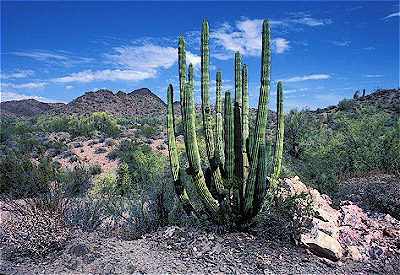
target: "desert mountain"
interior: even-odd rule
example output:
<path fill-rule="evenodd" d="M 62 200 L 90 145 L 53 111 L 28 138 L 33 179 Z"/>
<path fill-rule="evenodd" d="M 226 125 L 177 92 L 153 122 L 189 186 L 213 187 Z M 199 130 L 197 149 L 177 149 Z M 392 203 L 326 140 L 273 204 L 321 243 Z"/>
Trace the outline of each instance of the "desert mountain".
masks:
<path fill-rule="evenodd" d="M 166 104 L 161 99 L 146 88 L 143 88 L 127 93 L 120 91 L 115 94 L 111 91 L 107 90 L 99 90 L 96 92 L 88 92 L 60 108 L 54 109 L 49 112 L 50 114 L 59 115 L 69 115 L 73 114 L 80 115 L 87 113 L 105 111 L 119 117 L 124 116 L 135 116 L 139 117 L 150 116 L 158 116 L 164 114 L 166 109 Z"/>
<path fill-rule="evenodd" d="M 99 90 L 96 92 L 88 92 L 72 101 L 67 104 L 59 103 L 45 103 L 32 99 L 25 100 L 4 102 L 0 103 L 1 116 L 27 117 L 44 114 L 57 115 L 81 115 L 86 113 L 106 111 L 118 117 L 125 116 L 145 117 L 152 116 L 164 116 L 166 112 L 166 106 L 165 102 L 147 88 L 142 88 L 128 93 L 120 91 L 115 94 L 111 91 L 107 90 Z M 386 112 L 394 116 L 400 116 L 400 89 L 393 89 L 389 90 L 378 90 L 368 95 L 362 96 L 352 100 L 355 106 L 364 106 L 373 105 L 378 106 L 379 110 Z M 341 110 L 340 104 L 334 106 L 330 106 L 323 109 L 318 109 L 313 112 L 327 114 Z M 175 115 L 180 116 L 180 103 L 175 101 L 174 105 Z M 196 113 L 201 113 L 201 104 L 195 104 L 195 109 Z M 269 111 L 269 116 L 274 122 L 275 112 Z M 256 109 L 250 108 L 250 114 L 255 115 Z M 211 105 L 212 113 L 215 108 L 215 104 Z"/>
<path fill-rule="evenodd" d="M 1 102 L 0 105 L 1 115 L 7 116 L 18 117 L 28 117 L 42 114 L 48 111 L 52 110 L 56 108 L 60 108 L 66 104 L 62 103 L 46 103 L 38 101 L 34 99 L 27 99 L 25 100 L 18 100 L 13 101 Z"/>

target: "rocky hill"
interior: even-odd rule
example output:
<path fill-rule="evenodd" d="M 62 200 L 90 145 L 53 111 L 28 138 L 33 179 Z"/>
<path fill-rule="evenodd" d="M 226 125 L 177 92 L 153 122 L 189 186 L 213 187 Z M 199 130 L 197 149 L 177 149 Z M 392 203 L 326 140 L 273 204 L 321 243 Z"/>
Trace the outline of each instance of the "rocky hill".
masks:
<path fill-rule="evenodd" d="M 2 102 L 0 106 L 1 110 L 1 115 L 17 117 L 27 117 L 46 114 L 53 115 L 82 115 L 86 113 L 106 111 L 118 117 L 125 116 L 133 116 L 140 117 L 165 115 L 166 111 L 166 104 L 147 88 L 143 88 L 127 93 L 120 91 L 115 94 L 111 91 L 107 90 L 99 90 L 96 92 L 87 92 L 83 95 L 66 104 L 60 103 L 45 103 L 32 99 L 16 101 Z"/>
<path fill-rule="evenodd" d="M 163 115 L 166 111 L 166 104 L 161 99 L 146 88 L 135 90 L 130 93 L 125 93 L 120 91 L 115 94 L 111 91 L 107 90 L 99 90 L 96 92 L 88 92 L 60 108 L 54 109 L 49 112 L 50 114 L 59 115 L 69 115 L 73 114 L 80 115 L 87 113 L 105 111 L 119 117 L 124 116 L 135 116 L 139 117 L 150 116 L 158 116 Z"/>
<path fill-rule="evenodd" d="M 400 116 L 400 88 L 396 89 L 386 89 L 388 90 L 379 89 L 369 95 L 361 96 L 360 97 L 342 101 L 339 104 L 314 111 L 316 113 L 324 113 L 328 114 L 340 111 L 348 111 L 352 110 L 357 107 L 362 107 L 373 106 L 377 107 L 379 111 L 386 113 L 392 116 Z"/>
<path fill-rule="evenodd" d="M 152 117 L 165 116 L 166 112 L 166 106 L 165 102 L 147 88 L 143 88 L 127 93 L 120 91 L 115 94 L 111 91 L 107 90 L 99 90 L 96 92 L 88 92 L 67 104 L 59 103 L 45 103 L 32 99 L 25 100 L 4 102 L 0 103 L 1 115 L 17 117 L 27 117 L 44 114 L 57 115 L 70 115 L 74 114 L 79 115 L 92 112 L 106 111 L 116 116 Z M 352 108 L 360 106 L 377 106 L 380 111 L 388 113 L 393 116 L 400 116 L 400 89 L 392 89 L 390 90 L 378 90 L 371 94 L 348 100 L 351 104 Z M 314 113 L 330 114 L 336 112 L 345 111 L 340 103 L 337 105 L 328 107 L 321 109 L 317 109 Z M 175 117 L 181 114 L 180 102 L 174 102 Z M 269 119 L 271 122 L 276 120 L 276 112 L 269 111 Z M 196 113 L 201 113 L 201 104 L 195 104 L 195 109 Z M 256 109 L 250 108 L 250 115 L 255 117 Z M 215 109 L 215 104 L 210 105 L 213 113 Z"/>
<path fill-rule="evenodd" d="M 61 108 L 66 104 L 62 103 L 46 103 L 38 101 L 34 99 L 25 99 L 27 100 L 9 101 L 0 103 L 1 115 L 7 116 L 18 117 L 28 117 L 42 114 L 51 110 L 58 108 Z"/>

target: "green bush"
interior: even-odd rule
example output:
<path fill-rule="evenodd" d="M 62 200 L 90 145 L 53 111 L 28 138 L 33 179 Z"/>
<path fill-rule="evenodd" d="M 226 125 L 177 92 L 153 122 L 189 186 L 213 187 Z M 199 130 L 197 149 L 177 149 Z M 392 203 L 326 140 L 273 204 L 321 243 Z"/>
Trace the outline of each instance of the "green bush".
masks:
<path fill-rule="evenodd" d="M 41 154 L 34 162 L 30 159 L 30 155 L 23 150 L 3 148 L 2 155 L 0 158 L 0 194 L 5 195 L 11 198 L 17 198 L 28 197 L 49 192 L 49 186 L 50 182 L 56 180 L 58 174 L 60 170 L 60 164 L 51 160 L 51 158 Z"/>
<path fill-rule="evenodd" d="M 330 126 L 322 125 L 320 121 L 314 121 L 307 119 L 308 115 L 292 111 L 286 118 L 285 148 L 288 155 L 297 157 L 291 160 L 294 168 L 306 181 L 311 183 L 322 192 L 333 195 L 337 192 L 338 181 L 350 176 L 367 174 L 371 172 L 382 171 L 396 173 L 400 170 L 400 157 L 398 153 L 400 149 L 400 132 L 399 121 L 392 118 L 386 114 L 380 114 L 373 108 L 363 108 L 352 112 L 337 114 L 332 121 Z M 298 150 L 293 155 L 293 150 L 296 146 Z"/>
<path fill-rule="evenodd" d="M 348 99 L 344 99 L 340 101 L 339 102 L 337 106 L 339 110 L 343 111 L 347 111 L 353 109 L 355 104 L 354 101 L 355 100 Z"/>

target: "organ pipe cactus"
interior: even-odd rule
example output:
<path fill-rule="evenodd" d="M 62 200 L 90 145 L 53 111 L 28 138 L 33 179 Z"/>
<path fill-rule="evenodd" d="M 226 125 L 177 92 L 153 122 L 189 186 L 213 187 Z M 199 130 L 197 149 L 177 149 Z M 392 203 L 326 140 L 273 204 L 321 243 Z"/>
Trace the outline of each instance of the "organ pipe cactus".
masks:
<path fill-rule="evenodd" d="M 251 134 L 249 130 L 248 84 L 248 69 L 245 64 L 242 68 L 240 53 L 235 53 L 235 98 L 233 104 L 230 91 L 226 91 L 224 105 L 224 116 L 222 109 L 222 77 L 221 72 L 217 70 L 216 81 L 216 113 L 214 130 L 210 106 L 209 67 L 209 29 L 207 19 L 202 24 L 201 49 L 201 80 L 202 114 L 208 164 L 205 173 L 202 168 L 196 133 L 196 118 L 194 110 L 194 76 L 192 63 L 188 69 L 188 77 L 186 77 L 186 44 L 183 36 L 180 37 L 178 51 L 180 86 L 180 95 L 186 152 L 189 166 L 186 170 L 200 198 L 209 217 L 221 224 L 234 224 L 239 227 L 244 223 L 250 221 L 258 212 L 263 204 L 268 187 L 267 171 L 273 166 L 273 172 L 270 178 L 272 188 L 275 187 L 276 181 L 280 173 L 283 143 L 283 123 L 282 84 L 278 83 L 278 122 L 274 157 L 273 162 L 270 158 L 270 144 L 265 141 L 266 127 L 270 89 L 270 34 L 268 20 L 264 20 L 262 31 L 262 52 L 261 85 L 255 129 Z M 168 131 L 169 153 L 173 178 L 176 192 L 187 211 L 193 211 L 190 207 L 190 200 L 185 190 L 183 180 L 183 169 L 179 163 L 176 147 L 173 108 L 173 88 L 171 84 L 168 88 Z"/>

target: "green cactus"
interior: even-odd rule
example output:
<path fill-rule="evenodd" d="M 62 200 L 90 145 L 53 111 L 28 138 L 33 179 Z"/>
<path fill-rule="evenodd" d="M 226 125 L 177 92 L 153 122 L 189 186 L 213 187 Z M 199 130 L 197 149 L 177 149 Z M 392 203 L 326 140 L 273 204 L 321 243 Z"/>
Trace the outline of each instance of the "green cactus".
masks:
<path fill-rule="evenodd" d="M 270 89 L 270 38 L 268 21 L 264 20 L 262 34 L 262 55 L 261 84 L 255 130 L 253 134 L 249 132 L 248 71 L 246 64 L 242 68 L 240 53 L 235 53 L 235 102 L 233 107 L 230 91 L 226 91 L 224 117 L 222 117 L 222 79 L 221 72 L 217 70 L 216 81 L 216 105 L 215 132 L 213 132 L 210 108 L 209 79 L 209 29 L 207 20 L 204 20 L 202 26 L 201 49 L 201 77 L 202 113 L 207 155 L 211 176 L 206 179 L 201 166 L 200 157 L 195 128 L 194 99 L 194 76 L 192 63 L 189 65 L 188 76 L 186 80 L 185 42 L 182 35 L 179 42 L 179 73 L 180 79 L 182 115 L 183 119 L 185 144 L 189 167 L 186 171 L 200 196 L 207 212 L 212 219 L 221 224 L 235 224 L 238 228 L 243 223 L 249 221 L 257 214 L 263 204 L 267 188 L 267 177 L 270 167 L 274 167 L 270 182 L 275 183 L 281 167 L 283 134 L 282 84 L 278 83 L 278 124 L 275 156 L 273 164 L 270 160 L 270 144 L 265 142 L 266 123 L 268 111 L 268 104 Z M 168 137 L 171 167 L 177 193 L 183 203 L 189 200 L 181 182 L 183 169 L 179 167 L 175 141 L 174 130 L 172 100 L 172 85 L 168 90 Z M 216 192 L 212 194 L 207 186 L 215 187 Z"/>
<path fill-rule="evenodd" d="M 174 183 L 175 191 L 182 203 L 184 210 L 188 213 L 192 212 L 193 208 L 190 203 L 189 198 L 184 188 L 183 181 L 183 177 L 182 175 L 184 172 L 183 168 L 180 168 L 178 157 L 178 155 L 175 138 L 175 133 L 174 131 L 175 127 L 173 105 L 173 89 L 172 85 L 169 85 L 168 90 L 168 105 L 167 116 L 168 128 L 167 126 L 168 134 L 168 149 L 171 168 Z"/>
<path fill-rule="evenodd" d="M 283 149 L 284 127 L 283 103 L 283 93 L 282 86 L 281 82 L 278 82 L 277 89 L 277 126 L 275 147 L 274 167 L 273 174 L 271 178 L 271 187 L 276 188 L 277 182 L 276 182 L 279 176 L 281 169 Z"/>
<path fill-rule="evenodd" d="M 222 177 L 216 160 L 214 140 L 212 125 L 212 119 L 210 106 L 209 85 L 209 51 L 208 47 L 209 37 L 209 30 L 208 21 L 204 20 L 202 25 L 201 48 L 201 85 L 202 105 L 203 125 L 205 134 L 207 155 L 208 157 L 212 174 L 213 183 L 218 193 L 222 193 L 224 188 L 222 181 Z"/>
<path fill-rule="evenodd" d="M 218 162 L 220 162 L 222 167 L 224 167 L 225 159 L 224 155 L 223 128 L 222 104 L 222 75 L 220 70 L 218 70 L 216 74 L 216 123 L 215 121 L 216 127 L 215 133 L 216 143 L 216 149 L 219 153 L 219 158 Z"/>
<path fill-rule="evenodd" d="M 232 101 L 230 91 L 226 91 L 225 96 L 225 167 L 226 179 L 232 181 L 234 174 L 234 117 L 232 109 Z"/>

